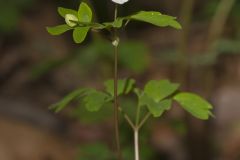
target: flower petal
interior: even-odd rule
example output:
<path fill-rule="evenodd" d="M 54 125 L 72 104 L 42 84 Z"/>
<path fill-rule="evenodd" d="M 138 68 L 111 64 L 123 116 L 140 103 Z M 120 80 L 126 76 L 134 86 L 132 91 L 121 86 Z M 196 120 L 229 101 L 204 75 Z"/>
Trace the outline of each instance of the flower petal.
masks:
<path fill-rule="evenodd" d="M 130 0 L 112 0 L 113 2 L 119 4 L 123 4 L 129 1 Z"/>

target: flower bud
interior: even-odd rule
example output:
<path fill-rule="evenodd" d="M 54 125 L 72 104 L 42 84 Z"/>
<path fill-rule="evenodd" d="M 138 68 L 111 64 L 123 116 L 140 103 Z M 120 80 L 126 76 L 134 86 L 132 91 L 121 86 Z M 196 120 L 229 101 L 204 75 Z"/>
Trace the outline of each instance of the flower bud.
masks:
<path fill-rule="evenodd" d="M 77 24 L 78 19 L 75 15 L 71 14 L 66 14 L 65 17 L 65 21 L 67 25 L 71 27 L 75 27 Z"/>
<path fill-rule="evenodd" d="M 112 45 L 116 47 L 120 44 L 119 43 L 120 39 L 118 38 L 116 38 L 113 42 L 112 40 Z"/>

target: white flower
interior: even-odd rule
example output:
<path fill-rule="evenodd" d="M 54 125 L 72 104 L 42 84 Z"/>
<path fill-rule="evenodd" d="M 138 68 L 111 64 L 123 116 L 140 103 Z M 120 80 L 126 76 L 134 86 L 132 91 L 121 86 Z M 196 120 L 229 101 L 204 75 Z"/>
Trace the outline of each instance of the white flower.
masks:
<path fill-rule="evenodd" d="M 65 16 L 65 20 L 66 24 L 70 26 L 71 27 L 73 27 L 77 25 L 78 18 L 74 15 L 72 14 L 66 14 Z"/>
<path fill-rule="evenodd" d="M 123 4 L 129 1 L 130 0 L 111 0 L 114 2 L 118 4 Z"/>

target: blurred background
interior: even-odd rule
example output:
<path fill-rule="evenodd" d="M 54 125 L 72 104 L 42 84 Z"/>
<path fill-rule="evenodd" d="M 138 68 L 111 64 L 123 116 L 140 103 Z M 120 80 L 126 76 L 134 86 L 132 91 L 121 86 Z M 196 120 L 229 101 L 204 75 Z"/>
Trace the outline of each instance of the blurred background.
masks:
<path fill-rule="evenodd" d="M 80 45 L 74 44 L 70 33 L 55 37 L 49 35 L 46 31 L 45 27 L 64 23 L 63 19 L 57 14 L 57 6 L 77 9 L 80 0 L 59 1 L 47 0 L 0 0 L 0 160 L 112 160 L 114 148 L 113 120 L 111 107 L 104 109 L 99 113 L 89 113 L 79 104 L 73 104 L 57 115 L 47 108 L 62 98 L 68 93 L 79 87 L 92 87 L 103 88 L 103 82 L 113 76 L 113 48 L 106 38 L 108 34 L 91 32 L 84 43 Z M 182 83 L 181 88 L 188 91 L 196 92 L 209 100 L 214 106 L 214 113 L 216 117 L 208 121 L 203 122 L 191 117 L 176 105 L 160 119 L 149 121 L 141 132 L 141 154 L 142 160 L 240 160 L 240 57 L 240 1 L 234 0 L 153 0 L 149 1 L 141 0 L 131 0 L 125 5 L 120 7 L 120 15 L 125 16 L 140 10 L 155 10 L 177 17 L 184 29 L 177 31 L 170 28 L 159 28 L 146 24 L 131 22 L 126 29 L 121 31 L 120 64 L 120 78 L 132 77 L 136 79 L 138 87 L 143 87 L 146 82 L 151 79 L 169 79 L 174 82 Z M 113 20 L 113 4 L 109 0 L 88 0 L 95 13 L 95 20 L 100 22 Z M 121 129 L 121 138 L 125 160 L 133 160 L 132 132 L 128 125 L 123 120 L 120 125 Z M 121 102 L 131 111 L 134 103 L 131 97 Z"/>

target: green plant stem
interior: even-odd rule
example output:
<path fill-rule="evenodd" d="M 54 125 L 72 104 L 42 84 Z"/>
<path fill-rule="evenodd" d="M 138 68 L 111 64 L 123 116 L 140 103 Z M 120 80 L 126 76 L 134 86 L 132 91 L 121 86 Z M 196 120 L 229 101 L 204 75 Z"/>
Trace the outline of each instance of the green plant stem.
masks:
<path fill-rule="evenodd" d="M 121 107 L 119 107 L 119 110 L 123 115 L 126 120 L 133 130 L 136 128 L 134 124 L 128 115 L 123 111 Z"/>
<path fill-rule="evenodd" d="M 134 148 L 135 156 L 135 160 L 140 160 L 139 149 L 139 131 L 141 128 L 151 115 L 151 113 L 149 112 L 145 115 L 143 119 L 140 121 L 140 113 L 141 108 L 139 104 L 137 107 L 136 116 L 136 123 L 133 129 L 134 133 Z M 139 124 L 139 120 L 140 122 Z"/>
<path fill-rule="evenodd" d="M 134 153 L 135 157 L 134 160 L 140 160 L 139 149 L 139 132 L 142 127 L 147 120 L 148 120 L 151 115 L 151 113 L 149 112 L 145 115 L 141 121 L 140 120 L 140 109 L 140 105 L 137 106 L 136 117 L 136 123 L 134 124 L 128 115 L 123 111 L 121 107 L 119 107 L 119 111 L 122 112 L 123 115 L 126 120 L 133 130 L 134 134 Z M 138 122 L 140 121 L 140 123 Z"/>
<path fill-rule="evenodd" d="M 135 160 L 140 160 L 139 153 L 139 129 L 137 128 L 135 129 L 134 130 L 134 148 L 135 156 Z"/>
<path fill-rule="evenodd" d="M 150 118 L 151 114 L 149 111 L 144 117 L 140 123 L 139 122 L 138 129 L 142 128 L 142 127 L 146 121 Z"/>
<path fill-rule="evenodd" d="M 117 158 L 118 160 L 122 160 L 122 156 L 121 152 L 119 130 L 119 115 L 118 104 L 119 106 L 118 99 L 118 94 L 117 96 L 118 90 L 118 45 L 114 45 L 114 115 L 115 131 L 115 135 L 117 151 Z M 117 18 L 118 10 L 118 7 L 116 3 L 114 17 L 114 22 Z M 114 40 L 118 39 L 117 38 L 117 29 L 114 29 Z"/>
<path fill-rule="evenodd" d="M 141 108 L 139 104 L 137 106 L 136 114 L 135 127 L 133 131 L 134 131 L 134 150 L 135 160 L 139 160 L 139 156 L 140 158 L 139 153 L 139 129 L 138 124 L 139 126 L 140 112 Z"/>
<path fill-rule="evenodd" d="M 138 104 L 137 108 L 136 115 L 135 125 L 138 126 L 140 117 L 140 112 L 141 108 L 139 104 Z"/>
<path fill-rule="evenodd" d="M 115 134 L 116 142 L 117 152 L 118 160 L 121 160 L 121 153 L 119 133 L 119 119 L 118 104 L 119 106 L 118 101 L 118 94 L 117 96 L 118 89 L 118 85 L 117 87 L 118 81 L 118 49 L 115 45 L 114 50 L 114 58 L 115 56 L 114 61 L 114 116 L 115 130 Z"/>

